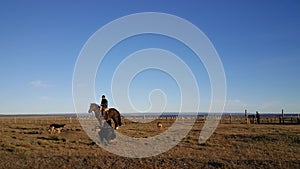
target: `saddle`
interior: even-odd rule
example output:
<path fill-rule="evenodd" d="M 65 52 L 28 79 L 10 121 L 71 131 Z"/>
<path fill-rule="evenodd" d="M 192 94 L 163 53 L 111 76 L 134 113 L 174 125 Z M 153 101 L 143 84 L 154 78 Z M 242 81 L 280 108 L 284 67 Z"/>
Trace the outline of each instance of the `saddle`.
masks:
<path fill-rule="evenodd" d="M 104 108 L 104 111 L 107 112 L 109 111 L 109 108 Z M 101 113 L 103 109 L 101 105 L 100 108 Z"/>
<path fill-rule="evenodd" d="M 104 108 L 104 112 L 103 109 L 103 107 L 101 105 L 100 108 L 101 115 L 105 117 L 106 119 L 107 117 L 107 116 L 109 108 Z"/>

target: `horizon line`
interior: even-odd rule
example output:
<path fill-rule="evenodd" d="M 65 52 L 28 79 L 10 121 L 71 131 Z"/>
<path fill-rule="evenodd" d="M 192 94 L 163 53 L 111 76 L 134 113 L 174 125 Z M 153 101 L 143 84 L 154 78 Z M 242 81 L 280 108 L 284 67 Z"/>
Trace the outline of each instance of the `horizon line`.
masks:
<path fill-rule="evenodd" d="M 246 112 L 242 111 L 232 111 L 224 112 L 226 111 L 219 113 L 221 112 L 210 112 L 206 111 L 192 112 L 184 111 L 180 112 L 172 111 L 168 111 L 164 112 L 124 112 L 120 114 L 144 114 L 142 115 L 149 114 L 157 114 L 174 113 L 193 114 L 195 113 L 200 114 L 198 113 L 206 114 L 210 113 L 215 114 L 213 113 L 220 114 L 243 114 Z M 86 114 L 90 114 L 87 112 L 83 112 L 79 113 L 75 112 L 29 112 L 31 113 L 27 112 L 19 113 L 21 112 L 12 113 L 14 112 L 10 112 L 8 113 L 0 113 L 0 116 L 6 115 L 10 116 L 8 115 L 65 115 Z M 273 112 L 271 111 L 258 111 L 261 114 L 280 114 L 283 112 L 279 111 Z M 296 112 L 289 111 L 285 112 L 283 113 L 285 114 L 300 114 L 300 112 Z M 256 111 L 248 111 L 248 114 L 252 114 L 256 112 Z"/>

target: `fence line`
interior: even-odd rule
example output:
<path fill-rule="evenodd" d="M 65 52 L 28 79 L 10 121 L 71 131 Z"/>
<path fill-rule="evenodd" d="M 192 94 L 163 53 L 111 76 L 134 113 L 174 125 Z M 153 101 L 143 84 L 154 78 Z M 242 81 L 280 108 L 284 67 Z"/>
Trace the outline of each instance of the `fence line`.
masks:
<path fill-rule="evenodd" d="M 0 124 L 44 124 L 46 125 L 54 123 L 59 123 L 70 124 L 79 123 L 77 118 L 75 117 L 59 117 L 61 116 L 55 117 L 34 117 L 29 117 L 31 116 L 26 117 L 22 116 L 18 117 L 19 116 L 14 116 L 12 117 L 0 117 Z"/>
<path fill-rule="evenodd" d="M 250 116 L 245 109 L 245 115 L 225 114 L 220 118 L 220 123 L 227 124 L 259 124 L 257 123 L 264 124 L 300 124 L 300 119 L 299 115 L 297 116 L 290 116 L 284 114 L 283 109 L 281 114 L 275 115 L 260 115 L 258 120 L 257 116 L 252 114 Z M 47 125 L 53 123 L 57 123 L 72 124 L 76 123 L 79 124 L 79 120 L 78 117 L 52 116 L 13 116 L 9 117 L 0 117 L 0 124 L 27 124 L 42 124 Z M 201 122 L 205 122 L 206 117 L 205 115 L 201 116 L 177 116 L 171 115 L 169 116 L 165 114 L 162 116 L 153 117 L 153 119 L 178 119 L 178 118 L 183 119 L 197 118 L 197 120 Z M 144 116 L 138 117 L 140 116 L 136 116 L 130 117 L 126 116 L 121 119 L 134 119 L 139 118 L 152 119 L 151 117 Z M 95 118 L 92 116 L 80 117 L 79 116 L 80 120 L 92 120 Z"/>

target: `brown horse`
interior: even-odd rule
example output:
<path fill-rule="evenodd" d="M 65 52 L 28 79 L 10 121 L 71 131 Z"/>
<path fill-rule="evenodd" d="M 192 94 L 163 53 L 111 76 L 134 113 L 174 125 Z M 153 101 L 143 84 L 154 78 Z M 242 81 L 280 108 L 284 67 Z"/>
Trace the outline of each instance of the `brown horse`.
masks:
<path fill-rule="evenodd" d="M 105 110 L 102 117 L 102 115 L 100 110 L 100 106 L 99 105 L 95 103 L 91 103 L 90 106 L 88 113 L 94 112 L 96 117 L 99 122 L 100 126 L 102 126 L 102 122 L 101 122 L 104 116 L 104 118 L 108 124 L 112 127 L 111 120 L 112 118 L 113 120 L 115 125 L 114 126 L 115 129 L 118 129 L 118 126 L 121 126 L 121 116 L 119 112 L 119 111 L 114 108 L 109 108 L 106 112 Z"/>

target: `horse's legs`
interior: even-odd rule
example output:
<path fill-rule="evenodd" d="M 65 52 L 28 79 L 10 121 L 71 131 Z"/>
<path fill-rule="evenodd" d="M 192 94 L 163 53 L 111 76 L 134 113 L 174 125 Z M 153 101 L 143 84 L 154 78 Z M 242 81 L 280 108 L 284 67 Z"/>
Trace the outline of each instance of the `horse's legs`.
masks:
<path fill-rule="evenodd" d="M 112 127 L 112 125 L 111 120 L 107 120 L 106 122 Z"/>
<path fill-rule="evenodd" d="M 102 125 L 102 119 L 100 114 L 98 117 L 97 115 L 97 119 L 101 128 Z"/>
<path fill-rule="evenodd" d="M 112 118 L 114 122 L 114 129 L 117 129 L 118 128 L 118 124 L 116 119 L 114 118 Z"/>
<path fill-rule="evenodd" d="M 104 114 L 104 109 L 102 107 L 101 112 L 102 117 Z"/>

